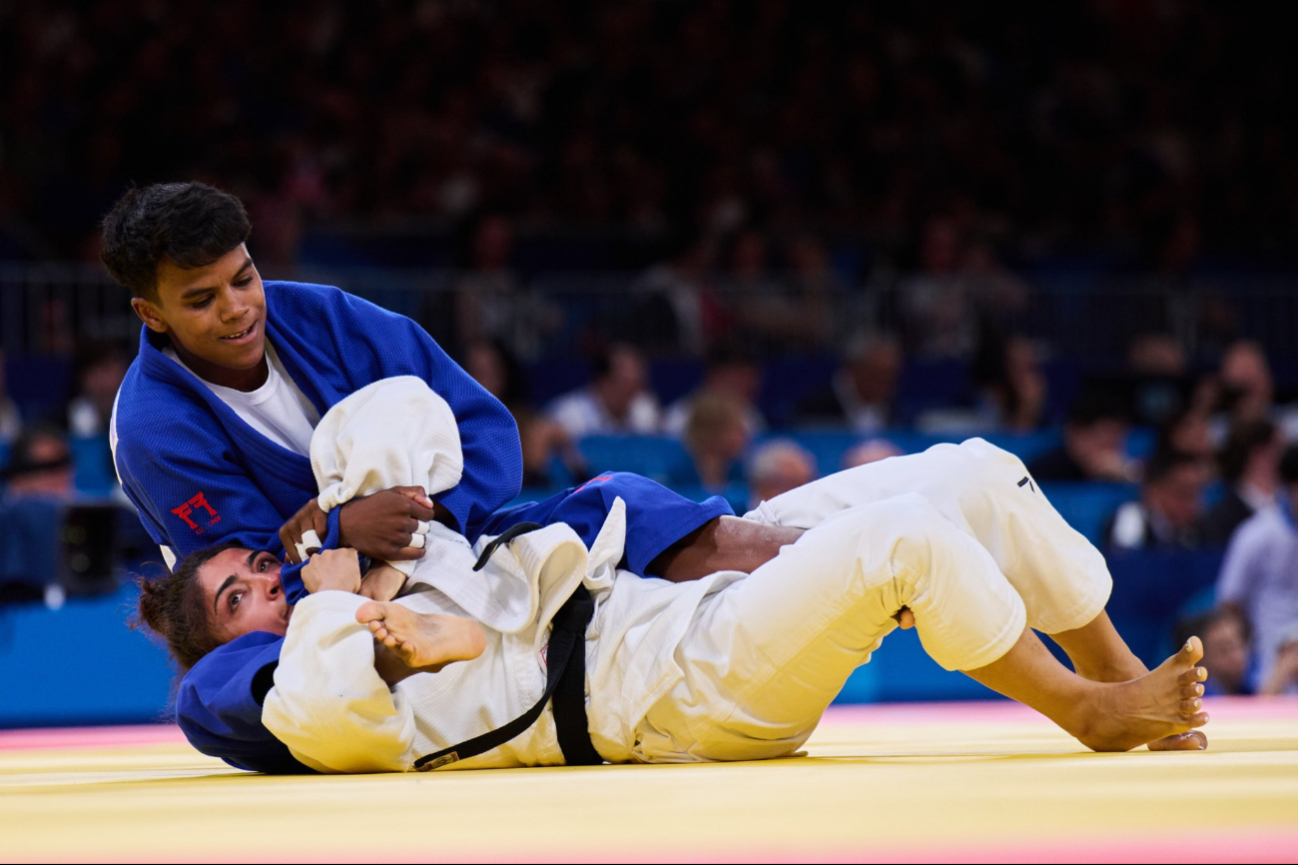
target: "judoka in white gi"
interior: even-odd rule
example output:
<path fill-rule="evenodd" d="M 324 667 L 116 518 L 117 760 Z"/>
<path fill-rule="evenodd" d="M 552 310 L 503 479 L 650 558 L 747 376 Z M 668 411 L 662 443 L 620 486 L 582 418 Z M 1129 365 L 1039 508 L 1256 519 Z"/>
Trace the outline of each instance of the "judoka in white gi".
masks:
<path fill-rule="evenodd" d="M 546 650 L 552 617 L 580 585 L 597 604 L 585 640 L 589 734 L 598 755 L 610 762 L 676 762 L 775 758 L 797 752 L 853 669 L 865 662 L 907 611 L 932 658 L 1042 712 L 1087 746 L 1099 750 L 1201 748 L 1203 726 L 1201 647 L 1196 637 L 1151 673 L 1130 653 L 1103 612 L 1112 584 L 1101 555 L 1054 511 L 1015 456 L 976 439 L 839 473 L 764 503 L 744 518 L 807 531 L 750 574 L 727 570 L 681 585 L 618 571 L 626 527 L 616 504 L 590 550 L 563 524 L 539 529 L 503 545 L 480 572 L 472 569 L 488 537 L 476 546 L 436 523 L 428 528 L 426 557 L 397 565 L 410 577 L 402 597 L 382 603 L 351 593 L 361 582 L 354 554 L 322 554 L 303 578 L 317 590 L 295 606 L 261 720 L 299 761 L 322 772 L 408 771 L 418 758 L 504 725 L 536 703 L 546 686 Z M 419 484 L 432 495 L 460 480 L 457 431 L 447 404 L 416 378 L 396 378 L 373 384 L 336 405 L 320 422 L 310 449 L 324 509 L 392 485 Z M 564 762 L 549 709 L 527 730 L 498 748 L 451 765 L 461 768 L 555 765 Z M 241 550 L 212 559 L 198 576 L 216 594 L 226 564 L 269 571 L 276 566 Z M 1051 634 L 1075 662 L 1076 675 L 1055 661 L 1031 629 Z"/>

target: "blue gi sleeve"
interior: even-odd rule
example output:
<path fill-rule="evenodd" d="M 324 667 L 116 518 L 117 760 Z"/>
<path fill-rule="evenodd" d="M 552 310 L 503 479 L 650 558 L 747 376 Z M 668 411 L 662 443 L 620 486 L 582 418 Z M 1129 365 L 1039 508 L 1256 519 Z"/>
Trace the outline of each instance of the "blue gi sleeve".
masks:
<path fill-rule="evenodd" d="M 208 654 L 184 676 L 178 690 L 176 702 L 177 722 L 190 743 L 201 753 L 218 758 L 237 768 L 273 774 L 311 773 L 310 769 L 293 758 L 288 748 L 267 730 L 261 720 L 262 705 L 271 686 L 284 638 L 267 632 L 254 632 L 240 637 Z"/>
<path fill-rule="evenodd" d="M 245 471 L 226 456 L 228 445 L 221 436 L 195 424 L 186 424 L 183 428 L 155 430 L 119 439 L 116 463 L 124 491 L 136 506 L 143 524 L 157 543 L 170 547 L 179 560 L 197 551 L 231 539 L 250 549 L 268 550 L 278 556 L 283 553 L 277 530 L 290 515 L 284 516 Z"/>

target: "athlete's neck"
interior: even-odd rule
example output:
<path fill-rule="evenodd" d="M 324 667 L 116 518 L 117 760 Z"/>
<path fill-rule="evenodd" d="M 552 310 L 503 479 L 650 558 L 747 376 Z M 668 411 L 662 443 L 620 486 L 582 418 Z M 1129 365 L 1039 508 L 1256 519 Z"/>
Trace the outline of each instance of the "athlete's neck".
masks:
<path fill-rule="evenodd" d="M 191 353 L 175 339 L 169 340 L 178 358 L 197 376 L 206 382 L 244 392 L 251 392 L 265 384 L 269 374 L 268 360 L 265 351 L 257 364 L 247 369 L 234 369 L 213 363 Z"/>

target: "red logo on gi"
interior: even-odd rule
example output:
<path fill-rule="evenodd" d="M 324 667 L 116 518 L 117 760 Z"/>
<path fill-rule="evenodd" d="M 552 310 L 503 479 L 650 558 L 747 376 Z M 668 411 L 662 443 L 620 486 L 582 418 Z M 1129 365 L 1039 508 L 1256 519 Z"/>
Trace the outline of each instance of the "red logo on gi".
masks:
<path fill-rule="evenodd" d="M 170 511 L 179 517 L 197 534 L 203 534 L 206 528 L 219 522 L 221 518 L 219 514 L 210 504 L 201 491 L 182 504 Z M 197 510 L 204 510 L 207 514 L 206 525 L 200 525 L 191 517 Z"/>

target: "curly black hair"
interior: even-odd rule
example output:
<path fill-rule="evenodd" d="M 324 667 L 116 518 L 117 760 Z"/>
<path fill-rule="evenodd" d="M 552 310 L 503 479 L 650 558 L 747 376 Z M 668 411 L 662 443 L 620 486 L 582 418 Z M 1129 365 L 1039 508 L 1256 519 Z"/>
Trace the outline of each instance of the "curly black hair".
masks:
<path fill-rule="evenodd" d="M 234 196 L 200 182 L 157 184 L 128 190 L 104 218 L 102 225 L 104 245 L 102 259 L 113 278 L 137 296 L 157 302 L 157 267 L 166 257 L 182 268 L 189 269 L 209 265 L 246 241 L 251 231 L 251 224 L 242 203 Z"/>

